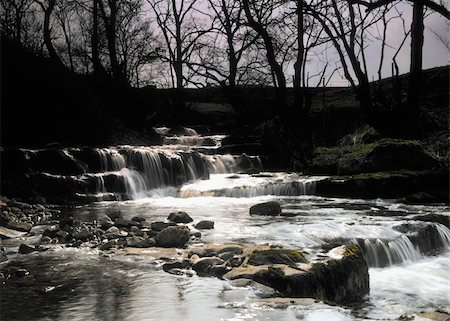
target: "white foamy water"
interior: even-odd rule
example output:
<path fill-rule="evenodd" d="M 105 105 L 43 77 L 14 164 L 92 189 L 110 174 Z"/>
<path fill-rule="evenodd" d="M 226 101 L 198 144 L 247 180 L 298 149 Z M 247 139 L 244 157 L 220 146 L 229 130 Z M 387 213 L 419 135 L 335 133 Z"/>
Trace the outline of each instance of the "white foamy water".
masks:
<path fill-rule="evenodd" d="M 168 127 L 155 128 L 160 135 L 166 136 L 164 146 L 141 147 L 127 146 L 65 151 L 67 156 L 78 155 L 88 163 L 87 171 L 70 179 L 88 182 L 85 193 L 104 199 L 132 199 L 125 201 L 103 202 L 65 209 L 66 214 L 89 223 L 119 209 L 125 218 L 143 216 L 148 222 L 164 221 L 172 211 L 186 211 L 195 221 L 187 225 L 195 232 L 195 224 L 201 220 L 215 221 L 214 230 L 202 230 L 201 243 L 269 244 L 304 250 L 308 258 L 313 258 L 322 252 L 321 245 L 326 242 L 347 243 L 353 242 L 361 247 L 369 266 L 371 292 L 363 304 L 349 308 L 310 302 L 305 305 L 275 305 L 260 300 L 270 293 L 248 287 L 236 287 L 227 281 L 209 277 L 171 275 L 162 271 L 162 261 L 150 256 L 110 255 L 88 248 L 77 249 L 52 246 L 49 251 L 29 254 L 27 269 L 40 281 L 15 288 L 1 289 L 1 314 L 5 320 L 144 320 L 223 321 L 268 320 L 342 321 L 397 320 L 403 313 L 440 310 L 450 312 L 450 229 L 436 223 L 419 223 L 433 226 L 440 249 L 434 249 L 435 257 L 420 252 L 417 242 L 425 242 L 395 228 L 405 223 L 418 224 L 411 219 L 419 214 L 438 214 L 450 216 L 450 208 L 444 205 L 426 206 L 411 206 L 384 199 L 369 200 L 314 197 L 315 183 L 325 177 L 307 177 L 293 173 L 273 173 L 245 174 L 258 172 L 262 163 L 257 156 L 214 154 L 224 136 L 201 137 L 195 130 L 183 128 L 183 136 L 172 136 Z M 249 207 L 272 199 L 281 203 L 282 216 L 249 216 Z M 9 259 L 23 260 L 24 256 L 16 253 L 22 240 L 1 240 Z M 65 178 L 61 175 L 46 173 L 50 178 Z M 91 151 L 95 155 L 91 159 L 82 153 Z M 37 241 L 37 235 L 30 240 Z"/>

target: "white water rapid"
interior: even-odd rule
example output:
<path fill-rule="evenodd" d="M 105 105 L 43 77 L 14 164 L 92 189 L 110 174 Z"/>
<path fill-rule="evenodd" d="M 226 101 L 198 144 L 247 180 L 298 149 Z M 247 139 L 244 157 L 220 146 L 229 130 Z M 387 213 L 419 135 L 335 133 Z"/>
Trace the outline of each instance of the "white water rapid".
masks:
<path fill-rule="evenodd" d="M 125 219 L 140 215 L 150 222 L 164 221 L 170 212 L 185 211 L 195 220 L 188 226 L 195 231 L 194 224 L 202 220 L 212 220 L 215 224 L 213 230 L 202 230 L 201 243 L 267 244 L 302 249 L 311 257 L 322 255 L 324 245 L 354 243 L 361 247 L 369 266 L 370 294 L 362 305 L 351 307 L 332 306 L 312 300 L 301 304 L 275 304 L 264 299 L 272 294 L 264 288 L 240 287 L 225 280 L 195 275 L 171 275 L 161 270 L 163 262 L 150 255 L 112 255 L 90 248 L 67 248 L 57 245 L 46 252 L 34 252 L 31 257 L 43 283 L 49 286 L 37 294 L 24 291 L 1 293 L 10 320 L 156 320 L 213 321 L 282 320 L 341 321 L 396 320 L 405 313 L 436 311 L 450 312 L 450 229 L 440 223 L 417 221 L 416 216 L 432 214 L 450 217 L 450 207 L 442 205 L 405 205 L 393 200 L 378 199 L 368 200 L 341 198 L 327 198 L 314 195 L 316 183 L 325 177 L 307 177 L 296 173 L 264 172 L 258 156 L 224 154 L 217 153 L 224 135 L 203 136 L 192 130 L 185 130 L 182 135 L 170 135 L 170 128 L 157 128 L 158 133 L 165 136 L 163 146 L 121 146 L 88 149 L 68 149 L 64 152 L 83 164 L 79 173 L 65 175 L 49 173 L 55 180 L 59 177 L 78 183 L 77 197 L 98 201 L 69 208 L 66 213 L 86 222 L 102 219 L 103 215 L 120 211 Z M 281 205 L 282 215 L 274 217 L 248 215 L 251 205 L 276 199 Z M 18 243 L 3 241 L 6 251 L 17 252 Z M 40 151 L 26 151 L 31 157 Z"/>

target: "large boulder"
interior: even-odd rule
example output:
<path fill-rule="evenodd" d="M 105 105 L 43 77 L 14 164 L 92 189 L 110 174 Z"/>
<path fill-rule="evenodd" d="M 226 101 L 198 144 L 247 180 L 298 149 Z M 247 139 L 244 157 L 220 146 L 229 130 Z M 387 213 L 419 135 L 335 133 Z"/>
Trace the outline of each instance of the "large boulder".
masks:
<path fill-rule="evenodd" d="M 265 261 L 270 264 L 252 265 L 250 259 L 254 251 L 252 251 L 243 264 L 224 275 L 224 278 L 232 280 L 242 278 L 250 279 L 270 287 L 289 297 L 310 297 L 321 300 L 325 300 L 341 304 L 350 304 L 362 301 L 365 296 L 369 293 L 369 280 L 368 267 L 361 250 L 357 245 L 345 245 L 332 249 L 323 260 L 310 263 L 291 262 L 291 259 L 286 262 L 290 264 L 269 263 L 272 259 Z M 277 255 L 276 261 L 284 255 Z M 263 250 L 277 250 L 268 248 Z M 294 256 L 300 258 L 300 254 Z"/>
<path fill-rule="evenodd" d="M 65 150 L 51 149 L 46 150 L 39 150 L 34 153 L 30 154 L 30 163 L 31 167 L 34 171 L 60 175 L 78 175 L 82 174 L 87 170 L 87 166 L 76 159 Z"/>
<path fill-rule="evenodd" d="M 275 201 L 270 201 L 268 202 L 262 203 L 251 206 L 249 211 L 250 215 L 275 216 L 281 215 L 282 212 L 280 203 Z"/>
<path fill-rule="evenodd" d="M 184 226 L 171 226 L 164 229 L 156 235 L 155 240 L 157 246 L 164 247 L 182 247 L 189 241 L 190 237 L 190 231 L 188 227 Z"/>
<path fill-rule="evenodd" d="M 437 170 L 414 171 L 404 170 L 402 171 L 365 173 L 349 176 L 337 176 L 331 177 L 315 182 L 315 194 L 320 196 L 331 197 L 375 198 L 398 198 L 405 197 L 405 202 L 412 194 L 426 190 L 435 197 L 428 199 L 421 199 L 421 203 L 433 202 L 449 202 L 448 195 L 449 188 L 448 179 L 448 172 Z"/>
<path fill-rule="evenodd" d="M 310 168 L 310 173 L 318 174 L 345 175 L 359 173 L 387 171 L 404 170 L 422 170 L 434 168 L 439 164 L 438 160 L 427 152 L 418 141 L 409 141 L 389 139 L 384 139 L 374 143 L 366 144 L 347 145 L 328 148 L 322 147 L 316 148 Z"/>

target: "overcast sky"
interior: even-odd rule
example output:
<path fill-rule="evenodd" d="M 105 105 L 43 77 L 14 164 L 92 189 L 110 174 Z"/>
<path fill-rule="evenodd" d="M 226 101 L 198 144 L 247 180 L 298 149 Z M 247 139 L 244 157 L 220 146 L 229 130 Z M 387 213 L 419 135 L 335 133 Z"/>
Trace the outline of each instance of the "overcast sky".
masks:
<path fill-rule="evenodd" d="M 425 20 L 425 28 L 423 54 L 423 68 L 426 69 L 438 66 L 444 66 L 450 64 L 450 51 L 441 41 L 437 40 L 435 36 L 431 31 L 432 30 L 442 35 L 448 39 L 450 33 L 449 26 L 445 18 L 436 13 L 431 13 Z M 387 43 L 394 48 L 385 48 L 385 57 L 382 72 L 382 78 L 391 77 L 391 65 L 394 54 L 404 38 L 404 33 L 402 23 L 398 20 L 391 22 L 388 27 Z M 366 51 L 369 74 L 369 81 L 374 77 L 378 79 L 377 73 L 380 60 L 380 44 L 378 41 L 370 44 Z M 397 57 L 397 62 L 401 73 L 405 73 L 409 72 L 410 62 L 410 38 L 408 37 Z M 410 27 L 412 14 L 412 6 L 408 3 L 399 5 L 399 9 L 403 12 L 407 31 Z M 347 85 L 348 81 L 341 79 L 340 75 L 334 75 L 331 85 Z"/>

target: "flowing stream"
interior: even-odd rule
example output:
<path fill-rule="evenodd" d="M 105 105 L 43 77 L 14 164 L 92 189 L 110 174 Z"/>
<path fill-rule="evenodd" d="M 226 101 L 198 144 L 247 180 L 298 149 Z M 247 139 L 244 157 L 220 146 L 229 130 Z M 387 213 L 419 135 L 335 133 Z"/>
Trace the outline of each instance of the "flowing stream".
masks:
<path fill-rule="evenodd" d="M 362 248 L 370 268 L 370 294 L 363 304 L 353 307 L 330 306 L 319 302 L 307 301 L 298 305 L 272 304 L 265 300 L 271 293 L 264 289 L 238 286 L 229 281 L 194 275 L 170 275 L 161 269 L 162 262 L 151 255 L 106 255 L 97 249 L 81 248 L 66 248 L 55 244 L 47 252 L 24 255 L 14 254 L 19 244 L 17 240 L 4 240 L 2 244 L 10 254 L 10 259 L 27 260 L 28 270 L 39 270 L 39 287 L 26 287 L 6 289 L 1 294 L 1 320 L 279 320 L 395 320 L 404 313 L 441 310 L 450 314 L 450 230 L 443 225 L 417 221 L 413 218 L 420 214 L 438 214 L 450 216 L 450 208 L 443 205 L 411 206 L 384 199 L 368 200 L 318 197 L 314 195 L 315 182 L 324 177 L 306 177 L 293 173 L 272 173 L 261 171 L 261 163 L 256 156 L 222 155 L 218 153 L 222 136 L 205 137 L 188 130 L 187 135 L 166 137 L 164 147 L 139 147 L 125 146 L 95 149 L 99 162 L 72 179 L 89 181 L 89 188 L 78 192 L 100 201 L 64 210 L 69 214 L 87 222 L 100 218 L 105 214 L 120 210 L 124 217 L 142 216 L 151 221 L 165 220 L 170 212 L 185 211 L 197 222 L 201 220 L 215 221 L 215 229 L 202 231 L 201 243 L 269 244 L 303 249 L 313 256 L 320 253 L 322 244 L 326 242 L 354 242 Z M 281 201 L 283 215 L 276 217 L 249 216 L 249 206 L 268 200 Z M 423 228 L 430 227 L 435 233 L 435 248 L 426 251 L 419 243 L 426 242 L 403 228 L 406 223 Z M 79 158 L 82 151 L 73 149 L 64 151 L 71 157 Z M 160 132 L 167 134 L 167 129 L 161 128 Z M 113 181 L 110 176 L 122 178 Z M 37 151 L 25 151 L 32 154 Z"/>

